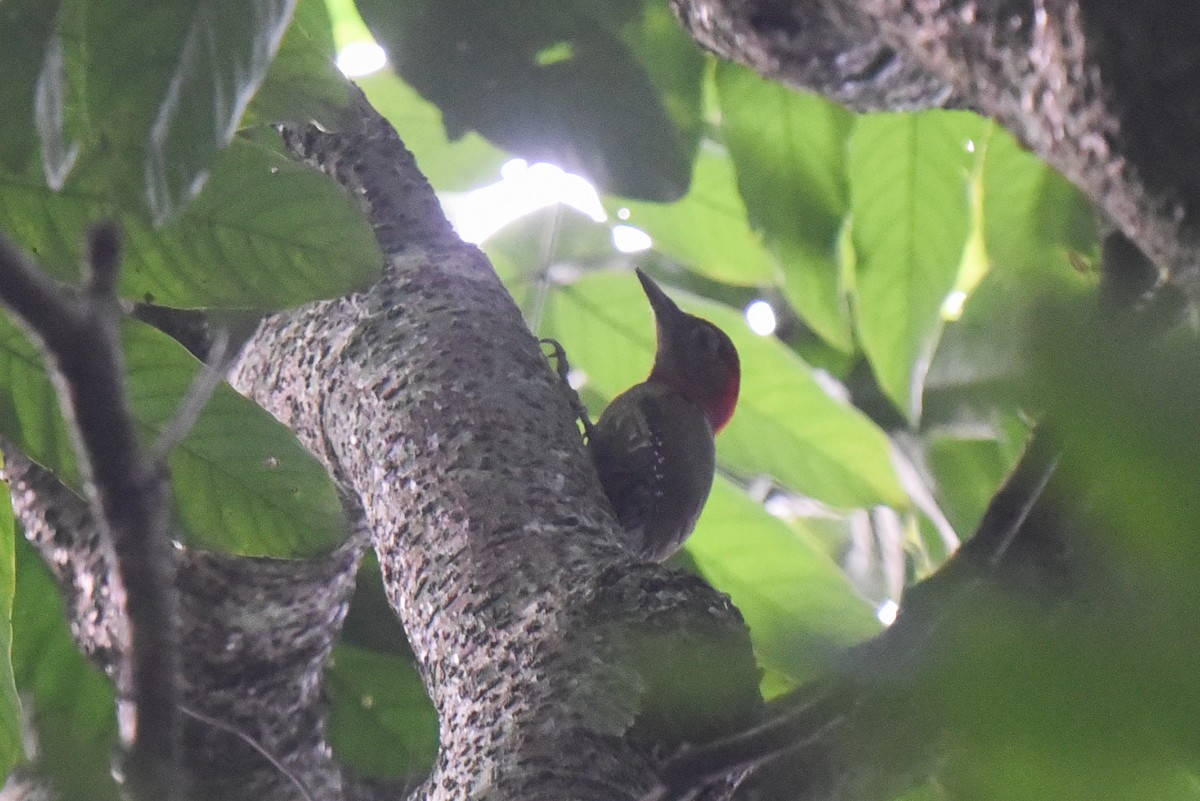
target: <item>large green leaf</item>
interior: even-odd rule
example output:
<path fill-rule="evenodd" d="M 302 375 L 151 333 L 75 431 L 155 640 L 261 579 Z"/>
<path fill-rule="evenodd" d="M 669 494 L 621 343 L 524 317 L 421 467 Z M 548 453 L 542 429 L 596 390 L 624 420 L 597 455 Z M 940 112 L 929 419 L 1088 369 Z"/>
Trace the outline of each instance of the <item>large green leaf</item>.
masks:
<path fill-rule="evenodd" d="M 1025 430 L 1015 419 L 992 437 L 978 436 L 973 438 L 938 435 L 933 436 L 926 451 L 928 469 L 936 481 L 936 492 L 941 508 L 957 532 L 964 537 L 975 531 L 994 495 L 1016 464 L 1021 454 Z"/>
<path fill-rule="evenodd" d="M 77 2 L 60 3 L 54 21 L 54 27 L 38 60 L 38 72 L 31 88 L 34 94 L 34 121 L 41 148 L 41 172 L 47 184 L 57 189 L 63 186 L 74 167 L 89 130 L 85 89 L 86 67 L 80 43 L 83 39 L 83 5 Z M 19 71 L 14 74 L 17 81 L 30 79 Z M 24 124 L 19 114 L 15 121 Z M 14 164 L 12 169 L 19 169 L 20 165 Z"/>
<path fill-rule="evenodd" d="M 855 117 L 838 105 L 812 94 L 799 93 L 765 79 L 745 68 L 723 62 L 715 70 L 721 108 L 721 133 L 730 150 L 737 172 L 739 189 L 755 226 L 763 231 L 766 242 L 781 263 L 787 297 L 796 307 L 807 324 L 830 344 L 846 352 L 854 348 L 848 304 L 836 245 L 849 205 L 845 160 L 846 143 Z"/>
<path fill-rule="evenodd" d="M 421 776 L 433 766 L 438 744 L 438 720 L 419 675 L 411 661 L 349 645 L 339 645 L 335 650 L 327 678 L 330 695 L 330 741 L 340 761 L 363 775 L 390 778 Z"/>
<path fill-rule="evenodd" d="M 76 11 L 82 16 L 81 39 L 64 38 L 69 69 L 84 72 L 67 78 L 86 87 L 88 146 L 103 152 L 111 170 L 124 175 L 128 184 L 119 184 L 118 193 L 146 210 L 157 225 L 175 218 L 202 188 L 220 153 L 232 140 L 247 106 L 264 78 L 291 19 L 296 0 L 183 0 L 149 4 L 136 0 L 90 0 Z"/>
<path fill-rule="evenodd" d="M 762 505 L 718 475 L 704 512 L 686 547 L 705 577 L 729 596 L 746 618 L 761 666 L 795 684 L 815 677 L 848 647 L 879 632 L 880 626 L 869 604 L 851 586 L 844 573 L 803 525 L 789 526 L 767 514 Z"/>
<path fill-rule="evenodd" d="M 97 220 L 117 214 L 127 240 L 120 289 L 124 297 L 176 307 L 282 308 L 364 287 L 378 275 L 384 257 L 360 209 L 330 179 L 262 145 L 240 139 L 225 151 L 206 189 L 182 216 L 166 227 L 152 228 L 133 208 L 113 207 L 104 197 L 102 163 L 94 161 L 77 169 L 76 180 L 63 192 L 51 192 L 38 178 L 0 172 L 0 229 L 38 257 L 39 262 L 58 277 L 73 281 L 78 273 L 86 229 Z"/>
<path fill-rule="evenodd" d="M 247 111 L 246 122 L 262 121 L 268 123 L 285 121 L 302 122 L 313 120 L 330 129 L 336 129 L 342 121 L 351 102 L 350 84 L 337 68 L 334 59 L 332 31 L 328 8 L 323 0 L 298 0 L 294 18 L 283 39 L 260 88 Z"/>
<path fill-rule="evenodd" d="M 747 476 L 768 475 L 795 493 L 805 494 L 837 507 L 860 507 L 883 503 L 905 507 L 906 497 L 898 485 L 886 436 L 860 412 L 828 395 L 813 376 L 812 369 L 778 340 L 753 335 L 739 312 L 717 304 L 672 292 L 683 308 L 718 324 L 729 334 L 740 352 L 742 369 L 741 398 L 732 422 L 718 437 L 718 460 L 725 467 Z M 630 274 L 595 275 L 556 292 L 548 306 L 543 334 L 561 339 L 574 365 L 587 373 L 589 389 L 608 399 L 645 378 L 653 361 L 654 329 L 652 313 L 636 279 Z"/>
<path fill-rule="evenodd" d="M 760 235 L 751 228 L 745 206 L 737 194 L 734 167 L 726 150 L 710 142 L 703 142 L 697 156 L 691 185 L 685 197 L 668 204 L 611 197 L 605 199 L 605 205 L 610 214 L 647 232 L 651 237 L 655 249 L 699 273 L 719 281 L 742 285 L 769 284 L 775 280 L 776 266 Z"/>
<path fill-rule="evenodd" d="M 285 427 L 248 399 L 223 384 L 210 400 L 190 434 L 171 452 L 169 463 L 177 505 L 187 545 L 245 555 L 300 557 L 325 551 L 340 542 L 345 533 L 340 504 L 328 474 Z M 0 317 L 0 426 L 5 434 L 35 461 L 51 469 L 76 488 L 80 486 L 75 457 L 39 352 L 6 317 Z M 146 442 L 152 442 L 168 424 L 191 387 L 202 365 L 175 341 L 145 324 L 128 319 L 122 328 L 134 418 Z"/>
<path fill-rule="evenodd" d="M 1092 297 L 1098 280 L 1071 267 L 1069 253 L 1091 253 L 1096 247 L 1094 218 L 1081 196 L 1059 175 L 1019 147 L 1008 133 L 992 125 L 981 145 L 983 157 L 976 183 L 972 240 L 981 245 L 976 266 L 986 270 L 976 288 L 972 289 L 959 318 L 945 327 L 925 383 L 925 425 L 956 427 L 968 432 L 958 436 L 991 438 L 992 422 L 1013 417 L 1028 390 L 1030 336 L 1044 312 L 1045 298 Z M 960 275 L 959 286 L 969 290 L 972 276 Z M 985 500 L 969 489 L 972 504 Z M 955 506 L 957 493 L 952 493 L 945 502 Z"/>
<path fill-rule="evenodd" d="M 989 258 L 997 267 L 1030 272 L 1052 272 L 1056 264 L 1061 272 L 1067 267 L 1066 252 L 1071 251 L 1089 252 L 1096 245 L 1096 221 L 1090 205 L 1080 192 L 1058 173 L 1020 146 L 1009 132 L 993 124 L 986 138 L 983 176 L 985 236 Z"/>
<path fill-rule="evenodd" d="M 24 170 L 37 146 L 34 119 L 34 86 L 40 67 L 45 59 L 59 5 L 59 0 L 6 0 L 0 13 L 0 77 L 0 107 L 6 110 L 0 121 L 0 167 L 14 171 Z"/>
<path fill-rule="evenodd" d="M 7 775 L 23 753 L 21 708 L 14 677 L 13 660 L 13 608 L 16 585 L 16 563 L 15 549 L 16 527 L 11 504 L 8 499 L 9 489 L 7 484 L 0 482 L 0 491 L 5 497 L 0 500 L 0 653 L 0 735 L 0 775 Z"/>
<path fill-rule="evenodd" d="M 860 117 L 850 140 L 848 161 L 857 267 L 855 306 L 857 330 L 864 350 L 885 393 L 910 420 L 919 420 L 924 378 L 942 329 L 941 306 L 956 280 L 970 228 L 969 181 L 985 121 L 968 113 L 935 111 L 916 114 L 885 114 Z"/>
<path fill-rule="evenodd" d="M 607 192 L 663 201 L 680 197 L 686 189 L 698 127 L 698 109 L 702 61 L 692 42 L 664 25 L 657 4 L 628 4 L 503 0 L 482 4 L 461 0 L 428 0 L 399 4 L 375 0 L 359 0 L 359 10 L 401 77 L 441 109 L 451 139 L 472 129 L 507 150 L 531 160 L 545 160 L 584 175 Z M 648 67 L 656 61 L 674 64 L 680 72 Z M 671 87 L 659 87 L 654 78 L 670 77 Z"/>
<path fill-rule="evenodd" d="M 81 655 L 69 631 L 59 590 L 32 546 L 19 536 L 16 551 L 16 595 L 13 612 L 13 664 L 18 688 L 30 704 L 29 713 L 38 736 L 38 749 L 33 768 L 48 777 L 65 801 L 117 801 L 119 795 L 112 777 L 111 762 L 117 743 L 114 690 L 108 679 Z"/>

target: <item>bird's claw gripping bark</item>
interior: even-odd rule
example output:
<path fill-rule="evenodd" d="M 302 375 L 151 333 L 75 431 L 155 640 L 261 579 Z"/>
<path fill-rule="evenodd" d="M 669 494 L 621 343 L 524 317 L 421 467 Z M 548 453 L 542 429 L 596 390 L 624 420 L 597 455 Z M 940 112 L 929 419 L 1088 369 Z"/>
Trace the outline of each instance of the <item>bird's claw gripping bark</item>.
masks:
<path fill-rule="evenodd" d="M 551 346 L 551 353 L 546 357 L 554 359 L 555 365 L 555 370 L 568 394 L 568 398 L 577 417 L 582 423 L 586 437 L 590 442 L 594 431 L 594 426 L 578 393 L 570 384 L 569 375 L 571 368 L 564 348 L 558 340 L 551 338 L 539 338 L 539 344 Z"/>

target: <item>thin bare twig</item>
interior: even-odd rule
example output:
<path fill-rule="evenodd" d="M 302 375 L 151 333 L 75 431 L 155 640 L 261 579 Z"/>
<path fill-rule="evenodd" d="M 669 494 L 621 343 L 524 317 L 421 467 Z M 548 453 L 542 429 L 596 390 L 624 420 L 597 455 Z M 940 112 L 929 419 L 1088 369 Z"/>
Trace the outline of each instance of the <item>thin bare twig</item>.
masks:
<path fill-rule="evenodd" d="M 179 709 L 185 714 L 207 725 L 235 736 L 245 743 L 261 756 L 273 767 L 292 782 L 305 801 L 317 801 L 305 782 L 285 765 L 263 745 L 253 737 L 237 727 L 182 704 Z"/>
<path fill-rule="evenodd" d="M 227 352 L 230 339 L 227 330 L 221 329 L 215 335 L 204 367 L 195 379 L 191 388 L 177 409 L 174 416 L 151 447 L 149 456 L 156 464 L 165 464 L 170 451 L 180 443 L 194 427 L 205 407 L 223 380 L 230 366 L 230 360 Z"/>

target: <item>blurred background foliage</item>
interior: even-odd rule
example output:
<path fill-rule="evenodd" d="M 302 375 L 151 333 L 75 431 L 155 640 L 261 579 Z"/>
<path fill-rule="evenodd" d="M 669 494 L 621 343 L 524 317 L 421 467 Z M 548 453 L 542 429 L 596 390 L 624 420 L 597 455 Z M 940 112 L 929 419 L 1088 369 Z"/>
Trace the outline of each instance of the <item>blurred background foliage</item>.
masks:
<path fill-rule="evenodd" d="M 568 348 L 574 380 L 593 414 L 649 370 L 653 349 L 652 315 L 631 272 L 640 265 L 688 309 L 720 324 L 738 345 L 743 366 L 742 398 L 732 424 L 718 439 L 719 476 L 701 522 L 680 561 L 732 597 L 752 628 L 766 694 L 775 696 L 837 665 L 846 648 L 876 634 L 894 618 L 904 587 L 929 575 L 974 531 L 995 491 L 1019 461 L 1032 423 L 1053 408 L 1071 444 L 1077 499 L 1105 524 L 1088 537 L 1087 598 L 1048 620 L 1004 595 L 973 598 L 984 624 L 947 634 L 945 671 L 928 668 L 914 696 L 923 717 L 941 721 L 948 757 L 912 798 L 1200 798 L 1194 687 L 1196 422 L 1188 410 L 1199 384 L 1192 338 L 1185 324 L 1164 342 L 1091 325 L 1090 308 L 1099 285 L 1097 222 L 1086 200 L 994 124 L 966 112 L 857 115 L 705 55 L 675 25 L 665 0 L 300 0 L 254 16 L 220 0 L 158 3 L 151 14 L 135 0 L 6 0 L 0 7 L 0 228 L 58 277 L 74 281 L 86 225 L 116 218 L 130 243 L 121 291 L 131 302 L 205 311 L 224 321 L 364 288 L 382 262 L 362 214 L 328 182 L 288 161 L 266 124 L 312 118 L 334 129 L 351 96 L 333 57 L 398 129 L 465 238 L 481 243 L 537 336 L 556 337 Z M 172 467 L 186 543 L 234 552 L 295 558 L 337 539 L 336 498 L 327 477 L 268 416 L 226 397 L 208 412 Z M 54 735 L 22 749 L 15 693 L 0 693 L 0 762 L 62 775 L 64 788 L 106 777 L 111 725 L 106 687 L 72 649 L 52 583 L 19 537 L 6 562 L 17 566 L 11 647 L 24 714 Z M 366 565 L 329 682 L 337 754 L 356 772 L 401 780 L 431 765 L 437 730 L 376 568 Z M 0 317 L 0 432 L 69 481 L 75 474 L 47 382 L 21 333 Z M 150 436 L 199 365 L 166 335 L 130 325 L 139 416 Z M 253 435 L 267 456 L 246 457 L 242 445 Z"/>

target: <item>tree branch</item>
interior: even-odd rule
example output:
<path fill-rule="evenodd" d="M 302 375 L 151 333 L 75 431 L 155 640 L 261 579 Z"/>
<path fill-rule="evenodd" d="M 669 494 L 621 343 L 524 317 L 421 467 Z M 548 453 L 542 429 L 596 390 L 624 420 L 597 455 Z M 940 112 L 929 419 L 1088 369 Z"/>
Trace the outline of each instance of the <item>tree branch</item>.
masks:
<path fill-rule="evenodd" d="M 134 799 L 175 798 L 180 791 L 178 769 L 179 756 L 177 599 L 174 588 L 175 559 L 168 535 L 168 492 L 164 468 L 149 458 L 139 446 L 124 386 L 125 371 L 118 328 L 120 310 L 114 293 L 119 269 L 119 247 L 116 230 L 102 225 L 91 232 L 88 243 L 88 286 L 83 294 L 58 286 L 12 245 L 0 237 L 0 298 L 41 345 L 51 364 L 65 417 L 73 423 L 76 450 L 99 527 L 112 546 L 119 581 L 111 586 L 128 615 L 118 675 L 121 738 L 126 749 L 124 772 Z"/>
<path fill-rule="evenodd" d="M 636 798 L 656 780 L 656 754 L 678 737 L 699 739 L 743 725 L 758 713 L 757 674 L 744 625 L 727 600 L 696 579 L 632 562 L 579 437 L 571 405 L 517 309 L 480 252 L 453 236 L 429 187 L 390 126 L 363 102 L 356 128 L 335 133 L 287 128 L 284 137 L 299 156 L 332 174 L 365 205 L 389 260 L 383 280 L 368 292 L 269 319 L 259 328 L 234 376 L 235 383 L 295 430 L 365 510 L 391 602 L 401 616 L 441 722 L 441 753 L 434 772 L 419 793 L 422 798 Z M 656 682 L 647 653 L 663 653 L 676 644 L 721 661 L 727 700 L 667 735 L 653 727 Z"/>

